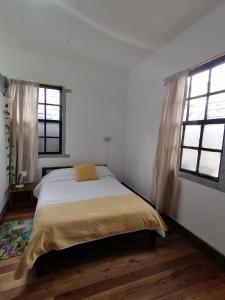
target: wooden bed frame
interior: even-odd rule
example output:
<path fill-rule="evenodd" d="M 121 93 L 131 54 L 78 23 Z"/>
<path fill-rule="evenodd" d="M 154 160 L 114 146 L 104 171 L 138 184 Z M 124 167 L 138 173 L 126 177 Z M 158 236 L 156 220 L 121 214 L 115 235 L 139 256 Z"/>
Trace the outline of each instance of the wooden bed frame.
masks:
<path fill-rule="evenodd" d="M 43 167 L 42 170 L 42 177 L 49 173 L 50 172 L 54 170 L 68 168 L 73 168 L 73 166 L 61 166 L 57 167 Z M 107 166 L 107 164 L 98 164 L 95 166 Z"/>
<path fill-rule="evenodd" d="M 128 233 L 127 233 L 105 238 L 98 240 L 88 242 L 78 245 L 72 246 L 68 248 L 60 250 L 54 250 L 42 255 L 36 260 L 35 265 L 37 278 L 48 274 L 52 268 L 54 271 L 56 267 L 69 266 L 70 258 L 73 260 L 77 258 L 79 262 L 79 254 L 82 255 L 85 251 L 91 255 L 95 254 L 98 255 L 102 248 L 106 249 L 105 253 L 109 253 L 113 246 L 114 248 L 114 252 L 124 255 L 127 251 L 134 250 L 141 247 L 149 251 L 153 251 L 156 247 L 156 243 L 157 233 L 154 231 L 144 230 Z M 124 252 L 120 251 L 123 247 Z"/>
<path fill-rule="evenodd" d="M 145 230 L 141 230 L 135 232 L 127 233 L 105 238 L 98 240 L 84 243 L 80 245 L 73 246 L 66 249 L 60 250 L 55 250 L 45 254 L 39 257 L 35 263 L 37 276 L 39 277 L 46 274 L 48 269 L 49 269 L 49 265 L 55 265 L 57 261 L 65 260 L 69 256 L 75 254 L 75 252 L 83 249 L 92 247 L 94 248 L 102 245 L 106 246 L 111 243 L 117 243 L 120 248 L 121 243 L 138 238 L 142 238 L 144 237 L 147 242 L 148 248 L 150 250 L 155 250 L 155 245 L 157 234 L 155 231 Z M 54 170 L 59 169 L 67 168 L 71 168 L 73 166 L 61 166 L 59 167 L 46 167 L 42 168 L 42 177 Z M 97 166 L 108 166 L 103 164 Z"/>

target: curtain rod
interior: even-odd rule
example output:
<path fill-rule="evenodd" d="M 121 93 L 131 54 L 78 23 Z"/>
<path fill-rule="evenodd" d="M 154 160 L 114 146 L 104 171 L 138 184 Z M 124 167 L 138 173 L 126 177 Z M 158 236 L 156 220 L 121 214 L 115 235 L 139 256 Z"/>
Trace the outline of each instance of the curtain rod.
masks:
<path fill-rule="evenodd" d="M 197 64 L 194 65 L 188 68 L 188 70 L 192 70 L 211 61 L 218 59 L 224 56 L 225 56 L 225 52 L 223 52 L 221 53 L 216 55 L 208 59 L 206 59 Z"/>
<path fill-rule="evenodd" d="M 42 82 L 27 80 L 20 79 L 14 78 L 7 78 L 10 80 L 15 80 L 27 82 L 32 83 L 37 83 L 39 85 L 47 85 L 55 87 L 65 88 L 65 85 L 55 84 L 50 83 Z"/>
<path fill-rule="evenodd" d="M 200 67 L 200 66 L 205 64 L 209 62 L 220 58 L 224 56 L 225 56 L 225 52 L 223 52 L 221 53 L 216 55 L 210 58 L 204 60 L 199 63 L 196 64 L 183 70 L 184 71 L 191 71 L 198 67 Z M 165 78 L 163 80 L 164 83 L 170 78 L 179 74 L 180 72 L 181 71 L 177 72 L 169 76 L 168 76 Z"/>

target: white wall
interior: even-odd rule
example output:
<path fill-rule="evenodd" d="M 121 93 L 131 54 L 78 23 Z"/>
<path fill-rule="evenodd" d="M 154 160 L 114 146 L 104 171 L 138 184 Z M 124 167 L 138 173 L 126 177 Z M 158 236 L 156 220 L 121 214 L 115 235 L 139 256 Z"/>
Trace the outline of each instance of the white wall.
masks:
<path fill-rule="evenodd" d="M 152 169 L 157 139 L 160 117 L 161 105 L 161 101 L 163 97 L 163 91 L 162 80 L 167 76 L 203 60 L 214 56 L 225 51 L 225 4 L 222 4 L 156 53 L 140 64 L 133 69 L 130 75 L 129 90 L 127 104 L 127 110 L 125 130 L 124 164 L 125 168 L 125 182 L 149 199 L 151 191 Z M 182 180 L 182 195 L 177 208 L 176 219 L 187 228 L 225 255 L 225 241 L 224 237 L 225 219 L 225 194 L 186 180 Z"/>
<path fill-rule="evenodd" d="M 66 152 L 72 157 L 68 158 L 46 159 L 39 159 L 39 173 L 42 166 L 59 165 L 69 165 L 75 162 L 92 161 L 99 163 L 105 163 L 106 155 L 106 146 L 102 139 L 103 135 L 112 135 L 113 139 L 110 143 L 110 166 L 117 176 L 122 177 L 122 154 L 123 134 L 125 107 L 125 98 L 127 97 L 128 75 L 127 71 L 111 66 L 107 66 L 91 61 L 85 61 L 78 58 L 71 61 L 54 57 L 4 48 L 0 47 L 0 69 L 1 73 L 9 77 L 27 80 L 32 80 L 44 83 L 60 84 L 72 89 L 72 94 L 68 94 L 66 122 L 67 127 L 66 134 Z"/>
<path fill-rule="evenodd" d="M 7 180 L 8 178 L 6 174 L 6 162 L 5 135 L 5 125 L 3 112 L 4 108 L 4 99 L 2 94 L 0 90 L 0 155 L 1 153 L 0 158 L 0 214 L 5 204 L 5 194 L 7 187 Z"/>

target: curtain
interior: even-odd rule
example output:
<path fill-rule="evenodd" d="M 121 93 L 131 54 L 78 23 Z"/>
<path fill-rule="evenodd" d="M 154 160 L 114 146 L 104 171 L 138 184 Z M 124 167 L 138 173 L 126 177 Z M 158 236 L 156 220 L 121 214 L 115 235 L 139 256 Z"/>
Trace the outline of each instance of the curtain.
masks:
<path fill-rule="evenodd" d="M 13 163 L 15 171 L 15 181 L 18 177 L 22 171 L 26 171 L 27 175 L 25 179 L 26 182 L 33 182 L 36 180 L 37 172 L 38 148 L 38 123 L 37 118 L 38 96 L 38 84 L 34 83 L 17 80 L 9 80 L 9 111 L 11 122 L 11 134 L 13 149 L 12 147 L 13 155 Z"/>
<path fill-rule="evenodd" d="M 180 186 L 180 181 L 178 176 L 180 155 L 180 148 L 181 126 L 185 89 L 188 75 L 188 71 L 184 71 L 168 78 L 165 82 L 165 87 L 166 91 L 161 116 L 158 140 L 154 164 L 153 175 L 153 184 L 152 189 L 153 193 L 152 197 L 155 202 L 157 210 L 161 212 L 173 213 L 177 205 Z"/>

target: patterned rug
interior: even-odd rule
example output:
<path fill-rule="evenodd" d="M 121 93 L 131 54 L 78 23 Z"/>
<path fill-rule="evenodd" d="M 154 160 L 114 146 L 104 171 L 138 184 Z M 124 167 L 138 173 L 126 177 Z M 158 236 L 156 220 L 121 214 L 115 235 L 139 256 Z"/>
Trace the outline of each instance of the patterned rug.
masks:
<path fill-rule="evenodd" d="M 29 242 L 30 237 L 32 229 L 33 219 L 25 219 L 27 220 L 23 220 L 15 221 L 5 222 L 1 225 L 0 226 L 0 260 L 9 258 L 17 256 L 21 256 L 24 252 Z"/>

